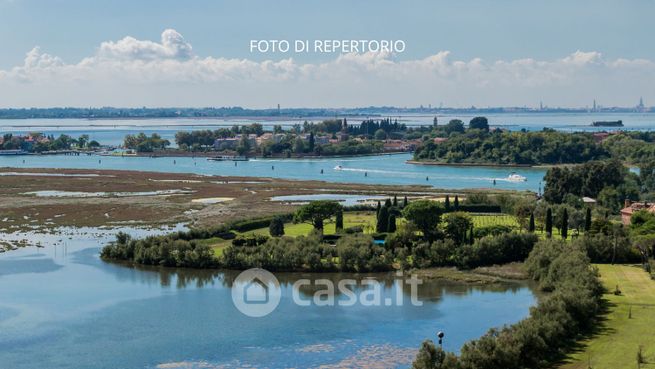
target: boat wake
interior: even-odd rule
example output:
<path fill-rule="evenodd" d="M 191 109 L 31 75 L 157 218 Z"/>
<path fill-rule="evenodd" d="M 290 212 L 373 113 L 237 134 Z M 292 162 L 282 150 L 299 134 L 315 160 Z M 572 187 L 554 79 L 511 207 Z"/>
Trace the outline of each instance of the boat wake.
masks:
<path fill-rule="evenodd" d="M 495 181 L 499 182 L 516 183 L 519 181 L 511 177 L 486 177 L 466 176 L 444 175 L 439 175 L 431 173 L 421 173 L 401 171 L 382 170 L 378 169 L 356 168 L 351 168 L 338 165 L 334 169 L 335 171 L 352 172 L 379 174 L 383 174 L 389 176 L 413 178 L 424 178 L 446 180 L 450 180 L 454 179 L 463 180 L 478 181 L 491 182 Z"/>

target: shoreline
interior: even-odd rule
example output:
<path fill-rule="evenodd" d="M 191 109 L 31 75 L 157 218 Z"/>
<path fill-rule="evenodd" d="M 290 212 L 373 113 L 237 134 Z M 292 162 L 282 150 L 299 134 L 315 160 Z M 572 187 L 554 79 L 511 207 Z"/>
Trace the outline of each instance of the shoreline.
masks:
<path fill-rule="evenodd" d="M 508 164 L 486 163 L 452 163 L 442 162 L 428 161 L 408 160 L 404 163 L 414 165 L 437 166 L 464 167 L 479 167 L 512 168 L 532 169 L 560 167 L 568 167 L 577 166 L 582 164 L 573 163 L 563 164 L 539 164 L 535 165 L 527 164 Z"/>
<path fill-rule="evenodd" d="M 364 154 L 342 155 L 323 155 L 319 156 L 315 155 L 292 155 L 290 158 L 285 155 L 262 157 L 264 156 L 248 156 L 247 159 L 268 160 L 266 159 L 285 160 L 320 159 L 351 158 L 364 157 L 386 156 L 408 154 L 412 152 L 402 151 L 393 152 L 387 152 Z M 157 153 L 138 153 L 135 155 L 114 155 L 120 157 L 147 157 L 156 158 L 179 157 L 191 157 L 208 158 L 224 156 L 239 156 L 235 153 L 227 154 L 216 152 L 196 152 L 174 151 L 166 151 L 161 155 L 157 155 Z"/>

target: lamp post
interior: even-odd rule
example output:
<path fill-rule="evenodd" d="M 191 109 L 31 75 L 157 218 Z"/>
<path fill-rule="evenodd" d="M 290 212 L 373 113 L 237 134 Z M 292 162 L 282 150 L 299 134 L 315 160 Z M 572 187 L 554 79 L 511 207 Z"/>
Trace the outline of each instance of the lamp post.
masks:
<path fill-rule="evenodd" d="M 442 342 L 445 335 L 444 332 L 440 331 L 437 333 L 438 341 L 439 344 L 441 348 L 442 346 Z"/>

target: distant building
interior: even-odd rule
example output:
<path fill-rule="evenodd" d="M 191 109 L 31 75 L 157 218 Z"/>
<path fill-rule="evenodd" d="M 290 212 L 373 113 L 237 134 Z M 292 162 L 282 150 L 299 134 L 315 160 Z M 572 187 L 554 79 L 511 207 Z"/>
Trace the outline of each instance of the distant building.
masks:
<path fill-rule="evenodd" d="M 597 202 L 595 199 L 588 197 L 583 197 L 582 200 L 585 205 L 591 206 L 595 206 Z"/>
<path fill-rule="evenodd" d="M 601 143 L 610 136 L 610 134 L 606 132 L 598 132 L 593 134 L 593 137 L 596 143 Z"/>
<path fill-rule="evenodd" d="M 214 149 L 218 150 L 233 149 L 237 147 L 239 139 L 235 138 L 219 138 L 214 141 Z"/>
<path fill-rule="evenodd" d="M 655 204 L 650 204 L 647 202 L 636 202 L 634 203 L 630 200 L 626 199 L 625 201 L 624 208 L 620 211 L 623 225 L 631 225 L 631 218 L 634 213 L 641 210 L 645 210 L 651 213 L 655 213 Z"/>
<path fill-rule="evenodd" d="M 419 144 L 420 144 L 420 140 L 386 140 L 383 144 L 383 151 L 391 151 L 395 152 L 402 151 L 414 151 Z"/>
<path fill-rule="evenodd" d="M 433 141 L 435 144 L 439 144 L 447 141 L 449 139 L 440 137 L 435 137 L 433 140 Z"/>

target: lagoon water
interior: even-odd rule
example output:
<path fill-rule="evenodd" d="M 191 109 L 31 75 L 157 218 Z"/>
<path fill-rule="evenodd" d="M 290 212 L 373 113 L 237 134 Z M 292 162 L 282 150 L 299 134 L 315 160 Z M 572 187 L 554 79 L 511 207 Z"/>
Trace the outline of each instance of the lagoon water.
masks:
<path fill-rule="evenodd" d="M 65 168 L 130 170 L 202 174 L 209 175 L 267 177 L 301 180 L 316 180 L 343 183 L 359 183 L 389 185 L 425 185 L 437 188 L 452 189 L 490 188 L 539 191 L 546 171 L 542 168 L 521 168 L 413 165 L 405 162 L 411 158 L 411 154 L 399 154 L 379 156 L 319 159 L 257 159 L 244 162 L 226 162 L 209 161 L 204 158 L 193 158 L 185 157 L 169 158 L 90 156 L 0 156 L 0 167 L 27 168 Z M 511 172 L 515 172 L 526 177 L 527 182 L 513 182 L 506 179 Z M 336 166 L 341 166 L 341 170 L 335 170 Z"/>
<path fill-rule="evenodd" d="M 509 283 L 483 288 L 436 281 L 426 282 L 418 288 L 422 307 L 411 306 L 407 294 L 403 306 L 302 307 L 292 304 L 290 285 L 300 277 L 336 279 L 346 277 L 363 278 L 350 275 L 278 274 L 282 287 L 282 301 L 273 313 L 263 318 L 249 318 L 239 312 L 232 304 L 230 286 L 236 273 L 212 271 L 140 269 L 102 262 L 98 255 L 100 246 L 110 240 L 118 230 L 83 229 L 77 231 L 65 229 L 62 234 L 14 234 L 1 236 L 40 242 L 43 248 L 31 246 L 0 255 L 0 367 L 16 369 L 29 368 L 166 368 L 170 369 L 260 367 L 277 368 L 298 367 L 309 368 L 324 365 L 329 368 L 363 367 L 375 363 L 379 367 L 408 367 L 421 340 L 434 337 L 437 330 L 446 332 L 444 347 L 456 352 L 465 341 L 478 337 L 489 328 L 515 322 L 527 316 L 529 307 L 536 302 L 530 287 L 520 283 Z M 395 298 L 398 287 L 393 274 L 366 275 L 386 282 L 382 291 L 383 297 Z M 136 235 L 143 236 L 154 231 L 122 229 Z"/>
<path fill-rule="evenodd" d="M 26 134 L 30 132 L 40 132 L 54 135 L 65 134 L 77 137 L 83 134 L 89 134 L 91 139 L 106 145 L 121 145 L 125 135 L 143 132 L 147 134 L 157 133 L 174 144 L 175 132 L 182 131 L 228 128 L 237 125 L 260 123 L 269 131 L 276 124 L 288 129 L 295 124 L 301 124 L 306 120 L 312 122 L 319 122 L 324 119 L 331 119 L 335 117 L 318 117 L 296 118 L 274 117 L 242 118 L 237 117 L 220 119 L 196 118 L 121 119 L 100 119 L 96 120 L 78 119 L 0 119 L 0 133 Z M 622 120 L 625 126 L 620 129 L 631 130 L 655 130 L 655 113 L 608 113 L 600 112 L 578 113 L 559 113 L 533 112 L 532 113 L 452 114 L 436 114 L 439 124 L 445 124 L 451 119 L 460 119 L 467 122 L 478 114 L 488 117 L 491 126 L 512 130 L 540 130 L 546 127 L 566 131 L 592 131 L 613 130 L 617 128 L 595 127 L 590 126 L 593 121 L 605 121 Z M 389 115 L 391 119 L 396 119 L 410 127 L 433 125 L 434 114 L 406 114 L 397 116 Z M 365 117 L 348 118 L 349 124 L 359 124 Z"/>

